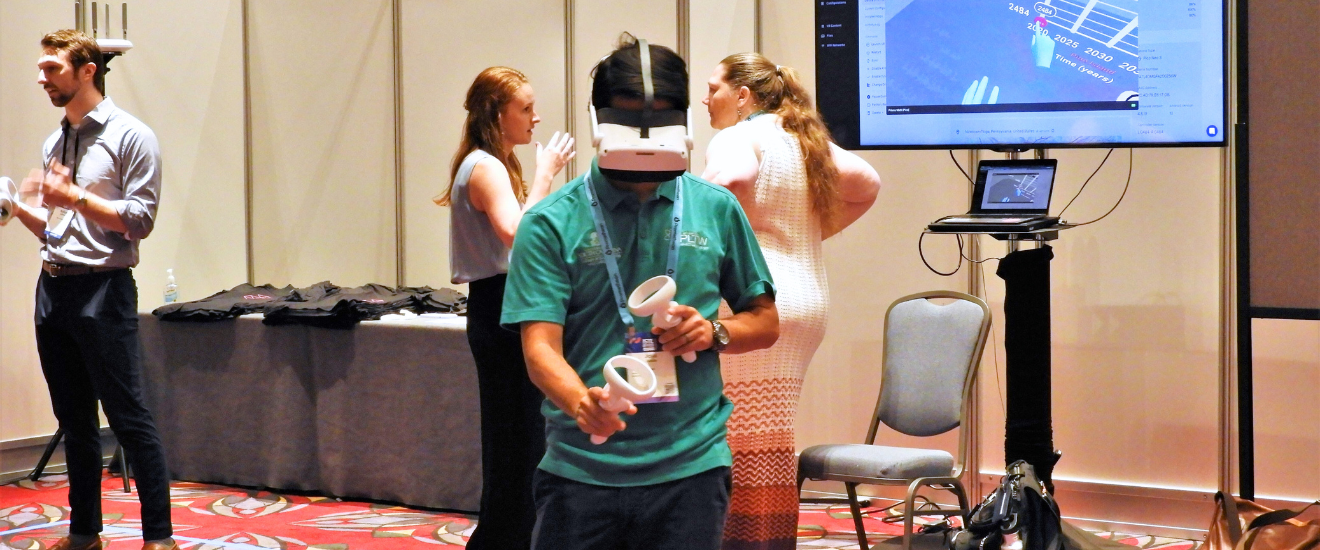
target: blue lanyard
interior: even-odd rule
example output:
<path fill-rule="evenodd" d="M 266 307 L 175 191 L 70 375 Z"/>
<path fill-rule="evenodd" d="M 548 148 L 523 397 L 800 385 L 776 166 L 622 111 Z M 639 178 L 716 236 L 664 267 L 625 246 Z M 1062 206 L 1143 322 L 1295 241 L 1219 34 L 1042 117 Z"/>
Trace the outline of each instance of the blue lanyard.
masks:
<path fill-rule="evenodd" d="M 627 308 L 628 293 L 619 269 L 612 242 L 601 206 L 596 194 L 589 171 L 585 179 L 584 188 L 589 201 L 611 287 L 615 298 L 620 317 L 626 326 L 634 327 L 634 320 Z M 671 229 L 671 242 L 668 250 L 666 274 L 672 278 L 675 274 L 678 260 L 682 226 L 682 177 L 675 178 L 675 194 L 673 204 L 673 213 Z"/>

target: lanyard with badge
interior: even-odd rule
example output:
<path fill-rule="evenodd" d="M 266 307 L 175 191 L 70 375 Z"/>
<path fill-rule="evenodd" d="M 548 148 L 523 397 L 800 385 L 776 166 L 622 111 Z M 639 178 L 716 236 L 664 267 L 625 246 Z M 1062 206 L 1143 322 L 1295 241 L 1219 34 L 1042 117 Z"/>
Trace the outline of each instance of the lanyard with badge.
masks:
<path fill-rule="evenodd" d="M 605 265 L 620 318 L 628 330 L 625 341 L 627 354 L 646 362 L 655 373 L 657 390 L 653 397 L 636 403 L 674 402 L 680 400 L 674 355 L 663 351 L 656 335 L 649 332 L 637 333 L 633 317 L 627 308 L 627 291 L 619 269 L 614 246 L 589 172 L 583 186 L 589 202 Z M 675 178 L 675 191 L 673 203 L 673 216 L 671 222 L 671 240 L 668 250 L 665 274 L 671 277 L 675 275 L 678 262 L 682 225 L 682 178 Z M 647 385 L 643 380 L 629 380 L 634 384 Z"/>
<path fill-rule="evenodd" d="M 50 212 L 45 230 L 45 234 L 48 241 L 62 239 L 74 216 L 71 210 L 63 207 L 56 207 Z M 77 177 L 80 134 L 78 128 L 72 128 L 72 132 L 70 123 L 66 119 L 63 124 L 63 131 L 60 146 L 60 161 L 63 166 L 70 166 L 66 160 L 69 133 L 73 134 L 74 140 L 73 154 L 74 158 L 71 168 L 71 184 L 78 186 Z M 51 159 L 47 159 L 43 174 L 43 182 L 50 172 L 50 166 L 54 156 L 52 151 Z"/>

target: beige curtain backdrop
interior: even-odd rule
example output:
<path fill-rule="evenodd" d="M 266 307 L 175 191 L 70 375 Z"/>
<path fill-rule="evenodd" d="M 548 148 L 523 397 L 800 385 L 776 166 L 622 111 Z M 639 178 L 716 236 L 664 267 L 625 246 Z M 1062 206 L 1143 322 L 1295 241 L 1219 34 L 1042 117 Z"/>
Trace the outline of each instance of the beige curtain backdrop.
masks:
<path fill-rule="evenodd" d="M 252 233 L 246 233 L 241 0 L 139 0 L 132 4 L 130 37 L 138 47 L 111 66 L 109 95 L 156 130 L 165 156 L 164 195 L 156 233 L 143 244 L 138 277 L 143 310 L 160 305 L 165 268 L 176 268 L 184 300 L 196 299 L 246 280 L 249 239 L 257 282 L 303 285 L 326 279 L 347 285 L 396 280 L 398 235 L 403 234 L 406 282 L 448 287 L 447 212 L 429 201 L 445 185 L 462 118 L 461 99 L 476 72 L 489 65 L 510 65 L 529 74 L 538 97 L 538 141 L 573 123 L 578 141 L 578 173 L 593 156 L 586 113 L 592 67 L 624 30 L 659 44 L 678 46 L 678 3 L 592 0 L 401 1 L 403 192 L 396 195 L 394 6 L 389 0 L 312 2 L 305 0 L 251 1 L 248 15 L 252 93 Z M 1136 150 L 1131 188 L 1119 209 L 1102 223 L 1068 231 L 1056 245 L 1053 284 L 1056 445 L 1066 453 L 1055 474 L 1061 480 L 1102 485 L 1111 494 L 1135 494 L 1152 487 L 1200 494 L 1217 486 L 1220 305 L 1220 149 Z M 853 227 L 825 243 L 833 303 L 826 339 L 809 371 L 798 418 L 798 445 L 860 441 L 877 392 L 882 313 L 892 299 L 934 288 L 968 289 L 967 270 L 947 279 L 928 272 L 917 255 L 917 238 L 926 222 L 966 207 L 968 187 L 945 151 L 862 152 L 885 180 L 878 204 Z M 1317 467 L 1320 334 L 1315 324 L 1256 321 L 1259 494 L 1313 498 L 1320 490 Z M 35 240 L 15 223 L 0 230 L 0 452 L 55 431 L 33 343 L 32 290 L 38 267 Z M 71 25 L 72 8 L 64 2 L 9 0 L 0 3 L 0 174 L 19 178 L 38 163 L 38 147 L 60 119 L 34 82 L 37 39 L 47 30 Z M 688 5 L 698 172 L 711 131 L 701 101 L 705 79 L 720 58 L 753 45 L 755 0 L 705 0 Z M 775 62 L 797 68 L 814 82 L 813 1 L 760 0 L 762 49 Z M 1002 343 L 988 348 L 980 389 L 981 469 L 990 474 L 1002 466 Z M 1117 152 L 1065 217 L 1072 221 L 1093 220 L 1117 200 L 1127 176 L 1127 150 Z M 1061 164 L 1058 204 L 1066 202 L 1104 155 L 1104 150 L 1051 151 Z M 952 238 L 926 238 L 925 255 L 938 269 L 952 269 L 958 255 Z M 1003 290 L 992 259 L 984 264 L 985 294 L 1000 318 L 993 335 L 1001 339 Z M 518 150 L 529 178 L 535 169 L 533 147 Z M 986 239 L 981 254 L 1002 257 L 1004 245 Z M 3 462 L 0 475 L 23 467 Z"/>

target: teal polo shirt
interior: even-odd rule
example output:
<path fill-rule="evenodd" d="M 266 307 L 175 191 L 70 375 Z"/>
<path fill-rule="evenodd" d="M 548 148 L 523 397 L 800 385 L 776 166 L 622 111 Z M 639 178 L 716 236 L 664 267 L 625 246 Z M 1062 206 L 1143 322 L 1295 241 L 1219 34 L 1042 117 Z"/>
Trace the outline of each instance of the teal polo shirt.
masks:
<path fill-rule="evenodd" d="M 514 331 L 524 322 L 543 321 L 563 325 L 564 356 L 588 387 L 604 386 L 602 367 L 610 357 L 625 353 L 625 327 L 614 299 L 584 185 L 587 177 L 580 176 L 529 209 L 520 222 L 513 246 L 500 323 Z M 601 445 L 593 445 L 572 418 L 547 399 L 541 409 L 547 420 L 547 451 L 539 467 L 546 472 L 583 483 L 608 486 L 642 486 L 676 480 L 732 463 L 725 425 L 734 405 L 724 396 L 718 352 L 700 351 L 696 362 L 690 364 L 676 358 L 680 401 L 638 405 L 638 414 L 624 417 L 628 427 Z M 678 302 L 694 307 L 706 318 L 716 318 L 721 297 L 740 312 L 757 296 L 774 293 L 771 276 L 748 220 L 734 196 L 723 188 L 686 173 L 680 179 L 683 186 L 683 222 L 676 278 Z M 665 271 L 676 181 L 664 182 L 649 199 L 641 203 L 634 192 L 615 188 L 602 176 L 594 160 L 590 172 L 614 246 L 626 293 L 640 283 Z M 633 317 L 638 332 L 652 329 L 649 318 Z"/>

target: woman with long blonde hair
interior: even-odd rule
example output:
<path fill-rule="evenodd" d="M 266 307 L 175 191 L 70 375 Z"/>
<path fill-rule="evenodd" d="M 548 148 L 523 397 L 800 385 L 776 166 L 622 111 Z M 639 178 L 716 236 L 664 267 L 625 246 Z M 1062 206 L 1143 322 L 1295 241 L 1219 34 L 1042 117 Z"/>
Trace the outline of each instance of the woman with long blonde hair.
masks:
<path fill-rule="evenodd" d="M 528 378 L 519 335 L 499 327 L 510 248 L 524 211 L 549 194 L 551 182 L 574 155 L 574 139 L 557 131 L 545 147 L 537 142 L 537 167 L 530 185 L 523 180 L 521 165 L 513 150 L 516 145 L 531 144 L 533 129 L 540 120 L 536 113 L 534 91 L 523 73 L 505 66 L 484 69 L 469 88 L 464 105 L 467 113 L 460 145 L 452 161 L 450 185 L 433 201 L 451 207 L 450 256 L 452 283 L 469 285 L 467 336 L 477 370 L 480 400 L 483 484 L 478 525 L 467 544 L 467 548 L 529 549 L 536 514 L 532 499 L 532 476 L 544 452 L 544 419 L 539 410 L 544 397 Z"/>
<path fill-rule="evenodd" d="M 733 485 L 723 547 L 727 550 L 795 548 L 798 511 L 794 433 L 795 412 L 805 372 L 824 335 L 829 299 L 821 242 L 858 220 L 874 203 L 881 183 L 878 174 L 865 161 L 835 145 L 795 70 L 774 64 L 759 53 L 742 53 L 724 58 L 708 80 L 707 104 L 712 126 L 720 131 L 710 142 L 703 178 L 726 187 L 738 198 L 752 225 L 775 282 L 781 334 L 773 348 L 721 358 L 725 394 L 737 405 L 728 423 L 728 442 L 733 451 Z"/>

